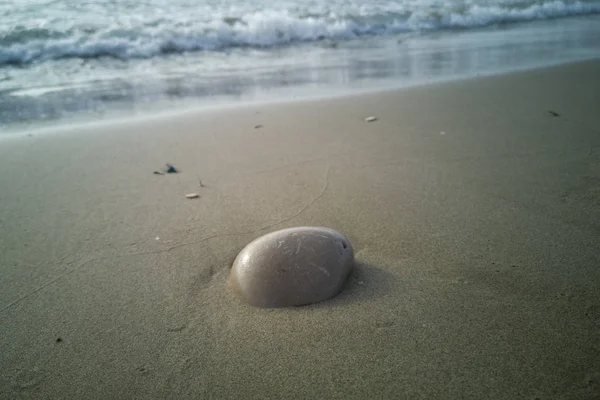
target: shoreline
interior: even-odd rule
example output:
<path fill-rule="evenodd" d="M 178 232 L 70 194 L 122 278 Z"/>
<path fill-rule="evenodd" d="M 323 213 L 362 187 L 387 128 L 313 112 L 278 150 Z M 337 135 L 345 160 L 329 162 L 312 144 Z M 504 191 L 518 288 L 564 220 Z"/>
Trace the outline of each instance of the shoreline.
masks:
<path fill-rule="evenodd" d="M 232 101 L 211 106 L 193 101 L 188 105 L 183 107 L 169 107 L 165 110 L 156 112 L 149 109 L 132 116 L 120 116 L 116 114 L 107 118 L 98 119 L 93 116 L 67 119 L 62 121 L 48 122 L 41 122 L 32 126 L 15 126 L 0 134 L 0 139 L 10 137 L 17 137 L 26 134 L 38 134 L 57 133 L 63 131 L 108 127 L 126 123 L 160 122 L 167 119 L 192 117 L 200 114 L 229 112 L 240 110 L 258 109 L 262 107 L 283 106 L 289 106 L 308 103 L 337 101 L 381 94 L 415 90 L 426 87 L 481 80 L 537 71 L 566 68 L 572 66 L 598 62 L 600 58 L 561 62 L 554 64 L 532 67 L 524 67 L 502 72 L 493 72 L 476 76 L 452 77 L 397 86 L 387 88 L 359 89 L 327 95 L 323 94 L 316 94 L 298 98 L 275 98 L 267 100 Z M 383 87 L 383 82 L 377 84 Z"/>

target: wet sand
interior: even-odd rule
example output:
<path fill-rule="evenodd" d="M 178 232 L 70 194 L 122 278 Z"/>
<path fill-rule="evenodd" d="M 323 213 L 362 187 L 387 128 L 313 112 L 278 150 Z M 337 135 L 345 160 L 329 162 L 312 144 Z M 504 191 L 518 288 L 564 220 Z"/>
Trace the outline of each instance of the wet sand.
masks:
<path fill-rule="evenodd" d="M 538 70 L 336 99 L 259 105 L 115 123 L 67 127 L 51 132 L 32 132 L 0 138 L 0 399 L 286 398 L 595 399 L 600 390 L 600 60 Z M 253 239 L 272 230 L 303 225 L 327 226 L 345 234 L 352 243 L 358 265 L 341 295 L 330 301 L 301 308 L 261 309 L 244 305 L 226 289 L 227 272 L 238 252 Z M 178 174 L 155 175 L 167 161 L 181 170 Z M 188 199 L 184 196 L 195 191 L 201 198 Z"/>

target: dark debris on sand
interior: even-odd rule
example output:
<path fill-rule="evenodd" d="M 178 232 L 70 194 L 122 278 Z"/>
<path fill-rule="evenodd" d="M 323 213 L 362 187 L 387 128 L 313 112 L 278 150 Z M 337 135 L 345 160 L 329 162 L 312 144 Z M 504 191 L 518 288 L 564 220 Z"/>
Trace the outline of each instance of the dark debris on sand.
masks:
<path fill-rule="evenodd" d="M 177 173 L 178 171 L 174 166 L 168 163 L 166 165 L 166 170 L 165 172 L 170 174 L 171 173 Z"/>

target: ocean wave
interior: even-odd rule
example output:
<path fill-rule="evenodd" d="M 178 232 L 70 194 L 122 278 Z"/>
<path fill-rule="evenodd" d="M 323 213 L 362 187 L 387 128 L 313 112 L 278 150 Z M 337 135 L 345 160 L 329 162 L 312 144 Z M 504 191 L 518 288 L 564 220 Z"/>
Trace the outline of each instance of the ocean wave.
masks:
<path fill-rule="evenodd" d="M 275 10 L 257 11 L 239 16 L 215 15 L 214 19 L 194 23 L 163 19 L 136 24 L 99 26 L 91 24 L 74 25 L 65 30 L 35 27 L 25 28 L 21 26 L 0 32 L 0 65 L 22 65 L 56 59 L 109 57 L 124 60 L 135 58 L 151 58 L 167 54 L 200 51 L 217 51 L 235 48 L 267 48 L 304 42 L 327 40 L 347 40 L 363 36 L 386 35 L 419 31 L 478 28 L 498 24 L 530 21 L 600 13 L 600 1 L 581 2 L 548 1 L 531 4 L 515 3 L 491 6 L 477 5 L 441 8 L 426 7 L 420 9 L 404 3 L 397 11 L 383 10 L 379 13 L 364 12 L 353 14 L 343 14 L 330 12 L 314 13 L 296 13 Z"/>

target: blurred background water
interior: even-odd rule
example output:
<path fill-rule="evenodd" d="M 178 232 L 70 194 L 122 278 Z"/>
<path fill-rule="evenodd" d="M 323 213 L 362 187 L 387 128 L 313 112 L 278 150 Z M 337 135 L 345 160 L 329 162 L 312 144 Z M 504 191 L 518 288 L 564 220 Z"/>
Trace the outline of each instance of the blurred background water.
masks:
<path fill-rule="evenodd" d="M 355 0 L 291 0 L 276 2 L 261 0 L 169 0 L 96 0 L 87 2 L 67 0 L 0 0 L 0 131 L 86 119 L 118 117 L 189 106 L 210 106 L 234 103 L 344 94 L 518 70 L 600 57 L 600 1 L 464 0 L 437 1 L 425 0 L 378 0 L 366 2 Z"/>

